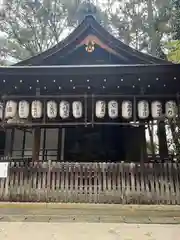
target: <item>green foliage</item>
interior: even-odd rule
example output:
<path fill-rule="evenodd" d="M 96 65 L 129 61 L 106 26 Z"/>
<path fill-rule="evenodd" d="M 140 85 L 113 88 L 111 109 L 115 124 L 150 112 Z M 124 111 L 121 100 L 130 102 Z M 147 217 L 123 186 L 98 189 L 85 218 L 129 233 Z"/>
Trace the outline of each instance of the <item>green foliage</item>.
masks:
<path fill-rule="evenodd" d="M 177 41 L 172 41 L 166 44 L 166 48 L 168 49 L 168 53 L 167 56 L 168 60 L 173 62 L 174 63 L 180 63 L 180 40 L 175 40 Z"/>

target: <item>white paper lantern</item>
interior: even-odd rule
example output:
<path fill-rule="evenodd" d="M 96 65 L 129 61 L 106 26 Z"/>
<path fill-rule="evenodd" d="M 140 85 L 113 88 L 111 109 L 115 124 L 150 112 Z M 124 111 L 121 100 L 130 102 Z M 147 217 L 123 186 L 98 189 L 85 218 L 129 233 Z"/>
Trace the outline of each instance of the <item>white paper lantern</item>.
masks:
<path fill-rule="evenodd" d="M 69 102 L 65 101 L 61 101 L 59 107 L 59 113 L 61 118 L 64 119 L 68 118 L 70 114 L 70 106 Z"/>
<path fill-rule="evenodd" d="M 122 104 L 122 117 L 126 119 L 128 119 L 132 118 L 132 102 L 130 101 L 123 101 Z"/>
<path fill-rule="evenodd" d="M 54 101 L 48 101 L 47 104 L 47 114 L 48 118 L 52 119 L 57 117 L 57 110 L 58 112 L 57 107 L 57 103 Z"/>
<path fill-rule="evenodd" d="M 3 109 L 3 104 L 4 103 L 0 102 L 0 120 L 4 119 L 3 118 L 3 111 L 4 107 Z"/>
<path fill-rule="evenodd" d="M 104 118 L 106 113 L 106 105 L 105 101 L 97 101 L 96 104 L 95 111 L 97 119 L 98 118 Z"/>
<path fill-rule="evenodd" d="M 177 111 L 177 106 L 175 101 L 168 101 L 167 103 L 166 101 L 165 108 L 165 113 L 167 118 L 172 118 L 176 117 Z"/>
<path fill-rule="evenodd" d="M 79 101 L 74 101 L 72 105 L 73 115 L 75 118 L 81 118 L 83 114 L 83 106 L 81 102 Z"/>
<path fill-rule="evenodd" d="M 36 100 L 32 102 L 31 109 L 32 118 L 37 119 L 38 119 L 42 117 L 42 103 L 38 100 Z"/>
<path fill-rule="evenodd" d="M 16 116 L 17 110 L 17 103 L 15 101 L 9 100 L 11 101 L 7 101 L 5 109 L 5 117 L 6 119 L 10 118 L 14 118 Z"/>
<path fill-rule="evenodd" d="M 114 119 L 118 117 L 118 102 L 113 100 L 111 101 L 109 101 L 108 106 L 108 114 L 110 118 Z"/>
<path fill-rule="evenodd" d="M 152 101 L 151 107 L 151 111 L 152 117 L 156 119 L 162 116 L 162 103 L 158 101 L 154 101 L 153 103 Z"/>
<path fill-rule="evenodd" d="M 29 114 L 29 103 L 27 101 L 23 100 L 19 102 L 18 110 L 19 118 L 26 119 L 28 118 Z"/>
<path fill-rule="evenodd" d="M 141 101 L 139 101 L 138 104 L 138 117 L 141 119 L 145 119 L 149 117 L 149 103 L 147 101 L 143 100 Z"/>

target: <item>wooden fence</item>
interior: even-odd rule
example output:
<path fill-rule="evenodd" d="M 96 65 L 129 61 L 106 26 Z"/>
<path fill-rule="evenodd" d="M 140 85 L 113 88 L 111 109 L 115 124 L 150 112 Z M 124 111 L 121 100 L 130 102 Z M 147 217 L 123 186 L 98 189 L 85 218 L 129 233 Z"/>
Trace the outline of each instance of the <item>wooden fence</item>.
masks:
<path fill-rule="evenodd" d="M 134 204 L 180 204 L 180 163 L 146 163 L 142 164 L 134 163 L 68 163 L 50 162 L 36 163 L 12 163 L 9 165 L 8 176 L 6 179 L 0 179 L 0 201 L 7 201 L 54 202 L 75 202 L 98 203 L 111 203 Z"/>

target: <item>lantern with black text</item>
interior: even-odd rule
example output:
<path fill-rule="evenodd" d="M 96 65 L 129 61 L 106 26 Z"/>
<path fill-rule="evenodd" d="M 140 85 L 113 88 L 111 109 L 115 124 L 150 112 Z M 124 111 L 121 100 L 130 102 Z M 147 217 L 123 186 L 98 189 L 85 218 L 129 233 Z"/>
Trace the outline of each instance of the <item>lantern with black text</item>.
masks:
<path fill-rule="evenodd" d="M 14 118 L 16 116 L 17 110 L 17 103 L 15 101 L 9 100 L 11 101 L 7 101 L 5 109 L 5 117 L 6 119 L 10 118 Z"/>
<path fill-rule="evenodd" d="M 23 119 L 27 119 L 29 115 L 29 103 L 27 101 L 23 100 L 19 102 L 18 109 L 19 118 Z"/>
<path fill-rule="evenodd" d="M 79 101 L 74 101 L 72 105 L 72 109 L 74 118 L 76 118 L 77 119 L 82 117 L 83 113 L 83 107 L 81 102 Z"/>
<path fill-rule="evenodd" d="M 32 102 L 31 108 L 31 112 L 32 118 L 37 119 L 41 118 L 42 116 L 42 103 L 38 100 L 36 100 Z"/>
<path fill-rule="evenodd" d="M 151 114 L 154 119 L 160 118 L 162 115 L 162 106 L 161 102 L 157 101 L 153 101 L 155 102 L 152 102 L 151 107 Z"/>
<path fill-rule="evenodd" d="M 54 101 L 48 101 L 47 104 L 47 115 L 49 119 L 52 119 L 57 117 L 57 103 Z"/>
<path fill-rule="evenodd" d="M 105 101 L 97 101 L 96 104 L 95 113 L 96 111 L 96 117 L 99 118 L 104 118 L 106 113 L 106 105 Z"/>
<path fill-rule="evenodd" d="M 70 106 L 69 102 L 65 101 L 61 101 L 59 105 L 59 113 L 61 118 L 64 119 L 68 118 L 70 114 Z"/>
<path fill-rule="evenodd" d="M 132 102 L 130 101 L 123 101 L 122 104 L 122 117 L 126 119 L 128 119 L 132 118 Z"/>
<path fill-rule="evenodd" d="M 165 108 L 165 114 L 167 118 L 172 118 L 176 117 L 177 111 L 177 106 L 175 101 L 168 101 L 167 103 L 166 101 Z"/>
<path fill-rule="evenodd" d="M 149 105 L 147 101 L 143 100 L 141 101 L 139 101 L 138 104 L 138 117 L 141 119 L 145 119 L 149 117 Z"/>
<path fill-rule="evenodd" d="M 118 102 L 113 100 L 111 101 L 109 101 L 108 106 L 108 114 L 110 118 L 114 119 L 118 117 Z"/>

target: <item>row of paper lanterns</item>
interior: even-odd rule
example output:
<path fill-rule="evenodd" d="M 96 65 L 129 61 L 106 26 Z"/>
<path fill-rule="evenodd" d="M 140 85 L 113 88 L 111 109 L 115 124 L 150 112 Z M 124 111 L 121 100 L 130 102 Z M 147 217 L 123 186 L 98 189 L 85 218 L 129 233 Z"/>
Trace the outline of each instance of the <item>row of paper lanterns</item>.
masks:
<path fill-rule="evenodd" d="M 42 117 L 43 113 L 43 103 L 38 100 L 32 101 L 31 105 L 28 101 L 24 100 L 17 102 L 11 100 L 6 102 L 5 109 L 5 117 L 6 119 L 15 117 L 18 113 L 19 118 L 23 119 L 27 119 L 31 113 L 32 119 L 38 119 Z M 150 115 L 155 119 L 161 117 L 163 113 L 163 104 L 159 101 L 154 101 L 150 104 L 147 100 L 142 100 L 137 103 L 137 114 L 139 119 L 147 119 Z M 61 101 L 59 104 L 59 112 L 58 110 L 58 106 L 57 102 L 53 101 L 48 101 L 46 104 L 46 114 L 49 119 L 53 119 L 58 117 L 58 111 L 59 115 L 62 119 L 70 118 L 71 104 L 67 101 Z M 96 117 L 101 119 L 105 117 L 107 113 L 110 118 L 114 119 L 119 117 L 119 106 L 117 101 L 113 100 L 107 103 L 100 100 L 95 103 L 95 113 Z M 132 101 L 123 101 L 121 105 L 121 114 L 124 119 L 131 119 L 133 115 L 133 105 Z M 165 104 L 165 116 L 168 118 L 174 118 L 177 113 L 177 106 L 175 101 L 167 101 Z M 74 118 L 81 118 L 83 115 L 83 105 L 81 101 L 73 101 L 72 104 L 72 114 Z M 0 118 L 2 118 L 2 113 L 3 111 L 1 106 Z"/>

